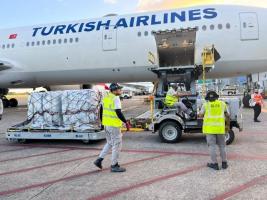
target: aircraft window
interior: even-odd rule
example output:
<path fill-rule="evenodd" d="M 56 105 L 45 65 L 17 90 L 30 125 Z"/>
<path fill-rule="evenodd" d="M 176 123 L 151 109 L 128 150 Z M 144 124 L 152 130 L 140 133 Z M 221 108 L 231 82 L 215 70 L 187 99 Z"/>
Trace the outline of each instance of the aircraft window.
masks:
<path fill-rule="evenodd" d="M 53 43 L 54 44 L 56 44 L 56 40 L 54 38 Z"/>
<path fill-rule="evenodd" d="M 12 44 L 12 48 L 16 47 L 15 46 L 15 44 Z"/>
<path fill-rule="evenodd" d="M 207 26 L 205 25 L 203 25 L 202 28 L 203 31 L 206 31 L 207 30 Z"/>
<path fill-rule="evenodd" d="M 40 41 L 37 41 L 36 45 L 39 46 L 40 46 Z"/>
<path fill-rule="evenodd" d="M 210 30 L 214 30 L 215 28 L 215 26 L 214 25 L 210 25 Z"/>
<path fill-rule="evenodd" d="M 218 24 L 218 29 L 221 30 L 222 30 L 223 27 L 222 24 Z"/>
<path fill-rule="evenodd" d="M 73 43 L 73 38 L 70 38 L 69 41 L 71 43 Z"/>
<path fill-rule="evenodd" d="M 79 42 L 79 38 L 75 38 L 75 42 L 79 43 L 77 42 Z"/>
<path fill-rule="evenodd" d="M 50 45 L 51 43 L 51 41 L 49 40 L 47 40 L 47 45 Z"/>
<path fill-rule="evenodd" d="M 243 28 L 247 28 L 247 23 L 245 21 L 243 24 Z"/>
<path fill-rule="evenodd" d="M 31 45 L 30 44 L 28 41 L 26 44 L 27 47 Z"/>
<path fill-rule="evenodd" d="M 69 41 L 66 39 L 64 39 L 64 43 L 67 43 Z"/>
<path fill-rule="evenodd" d="M 231 27 L 230 23 L 227 23 L 226 26 L 227 29 L 230 29 Z"/>
<path fill-rule="evenodd" d="M 2 45 L 2 49 L 5 49 L 5 45 Z"/>
<path fill-rule="evenodd" d="M 34 46 L 35 46 L 35 42 L 32 42 L 31 45 Z"/>
<path fill-rule="evenodd" d="M 61 44 L 62 43 L 62 39 L 58 39 L 58 44 Z"/>
<path fill-rule="evenodd" d="M 10 44 L 7 44 L 7 48 L 10 48 Z"/>
<path fill-rule="evenodd" d="M 148 36 L 148 31 L 145 31 L 144 34 L 146 36 Z"/>
<path fill-rule="evenodd" d="M 46 43 L 46 41 L 44 39 L 42 42 L 42 45 L 45 45 Z"/>
<path fill-rule="evenodd" d="M 142 33 L 141 35 L 141 32 L 138 32 L 138 37 L 141 37 Z"/>

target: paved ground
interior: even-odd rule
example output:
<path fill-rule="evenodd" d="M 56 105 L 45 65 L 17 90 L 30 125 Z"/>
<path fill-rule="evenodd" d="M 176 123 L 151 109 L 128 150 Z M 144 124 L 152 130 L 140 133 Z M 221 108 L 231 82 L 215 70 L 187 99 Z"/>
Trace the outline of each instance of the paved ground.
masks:
<path fill-rule="evenodd" d="M 127 172 L 123 174 L 113 174 L 109 172 L 110 156 L 104 162 L 105 170 L 99 171 L 91 164 L 97 156 L 105 141 L 87 145 L 77 142 L 58 142 L 38 141 L 23 145 L 15 143 L 9 143 L 4 138 L 4 134 L 0 134 L 0 200 L 18 199 L 25 200 L 36 200 L 47 199 L 55 200 L 62 199 L 66 200 L 107 199 L 131 199 L 152 199 L 174 199 L 241 199 L 260 199 L 265 200 L 267 195 L 267 112 L 261 115 L 262 123 L 256 124 L 251 120 L 252 110 L 243 110 L 245 131 L 241 133 L 236 132 L 236 140 L 228 149 L 230 168 L 216 172 L 206 168 L 205 165 L 209 158 L 204 138 L 201 134 L 185 135 L 182 142 L 177 144 L 164 144 L 160 142 L 158 136 L 147 132 L 125 134 L 123 151 L 121 155 L 121 164 L 127 168 Z M 7 127 L 25 119 L 26 109 L 22 107 L 20 108 L 6 110 L 4 120 L 0 122 L 0 133 L 4 133 Z M 148 106 L 143 104 L 141 98 L 123 102 L 126 108 L 127 117 L 132 117 L 145 110 Z"/>

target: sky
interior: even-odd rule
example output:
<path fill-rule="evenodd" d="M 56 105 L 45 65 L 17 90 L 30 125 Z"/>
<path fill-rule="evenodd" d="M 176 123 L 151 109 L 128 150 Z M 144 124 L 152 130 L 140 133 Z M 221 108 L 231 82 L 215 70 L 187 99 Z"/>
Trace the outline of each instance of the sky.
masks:
<path fill-rule="evenodd" d="M 0 25 L 0 29 L 16 27 L 46 23 L 76 20 L 101 17 L 107 14 L 115 13 L 118 14 L 127 14 L 131 13 L 155 10 L 170 9 L 197 5 L 210 4 L 231 4 L 252 5 L 256 5 L 262 7 L 267 7 L 267 0 L 1 0 Z"/>

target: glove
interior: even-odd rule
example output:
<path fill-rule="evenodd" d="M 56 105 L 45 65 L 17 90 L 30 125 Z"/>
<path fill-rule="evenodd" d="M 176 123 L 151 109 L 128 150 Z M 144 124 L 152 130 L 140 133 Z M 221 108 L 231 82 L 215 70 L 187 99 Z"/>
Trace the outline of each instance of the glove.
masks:
<path fill-rule="evenodd" d="M 129 121 L 128 123 L 127 121 L 126 126 L 127 131 L 130 131 L 131 126 Z"/>

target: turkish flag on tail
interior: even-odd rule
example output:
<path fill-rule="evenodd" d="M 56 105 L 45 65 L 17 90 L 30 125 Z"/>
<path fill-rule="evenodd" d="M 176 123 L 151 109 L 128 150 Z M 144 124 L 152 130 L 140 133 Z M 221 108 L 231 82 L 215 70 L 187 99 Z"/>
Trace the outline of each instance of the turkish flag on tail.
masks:
<path fill-rule="evenodd" d="M 17 34 L 11 34 L 9 37 L 9 39 L 16 39 L 17 38 Z"/>

